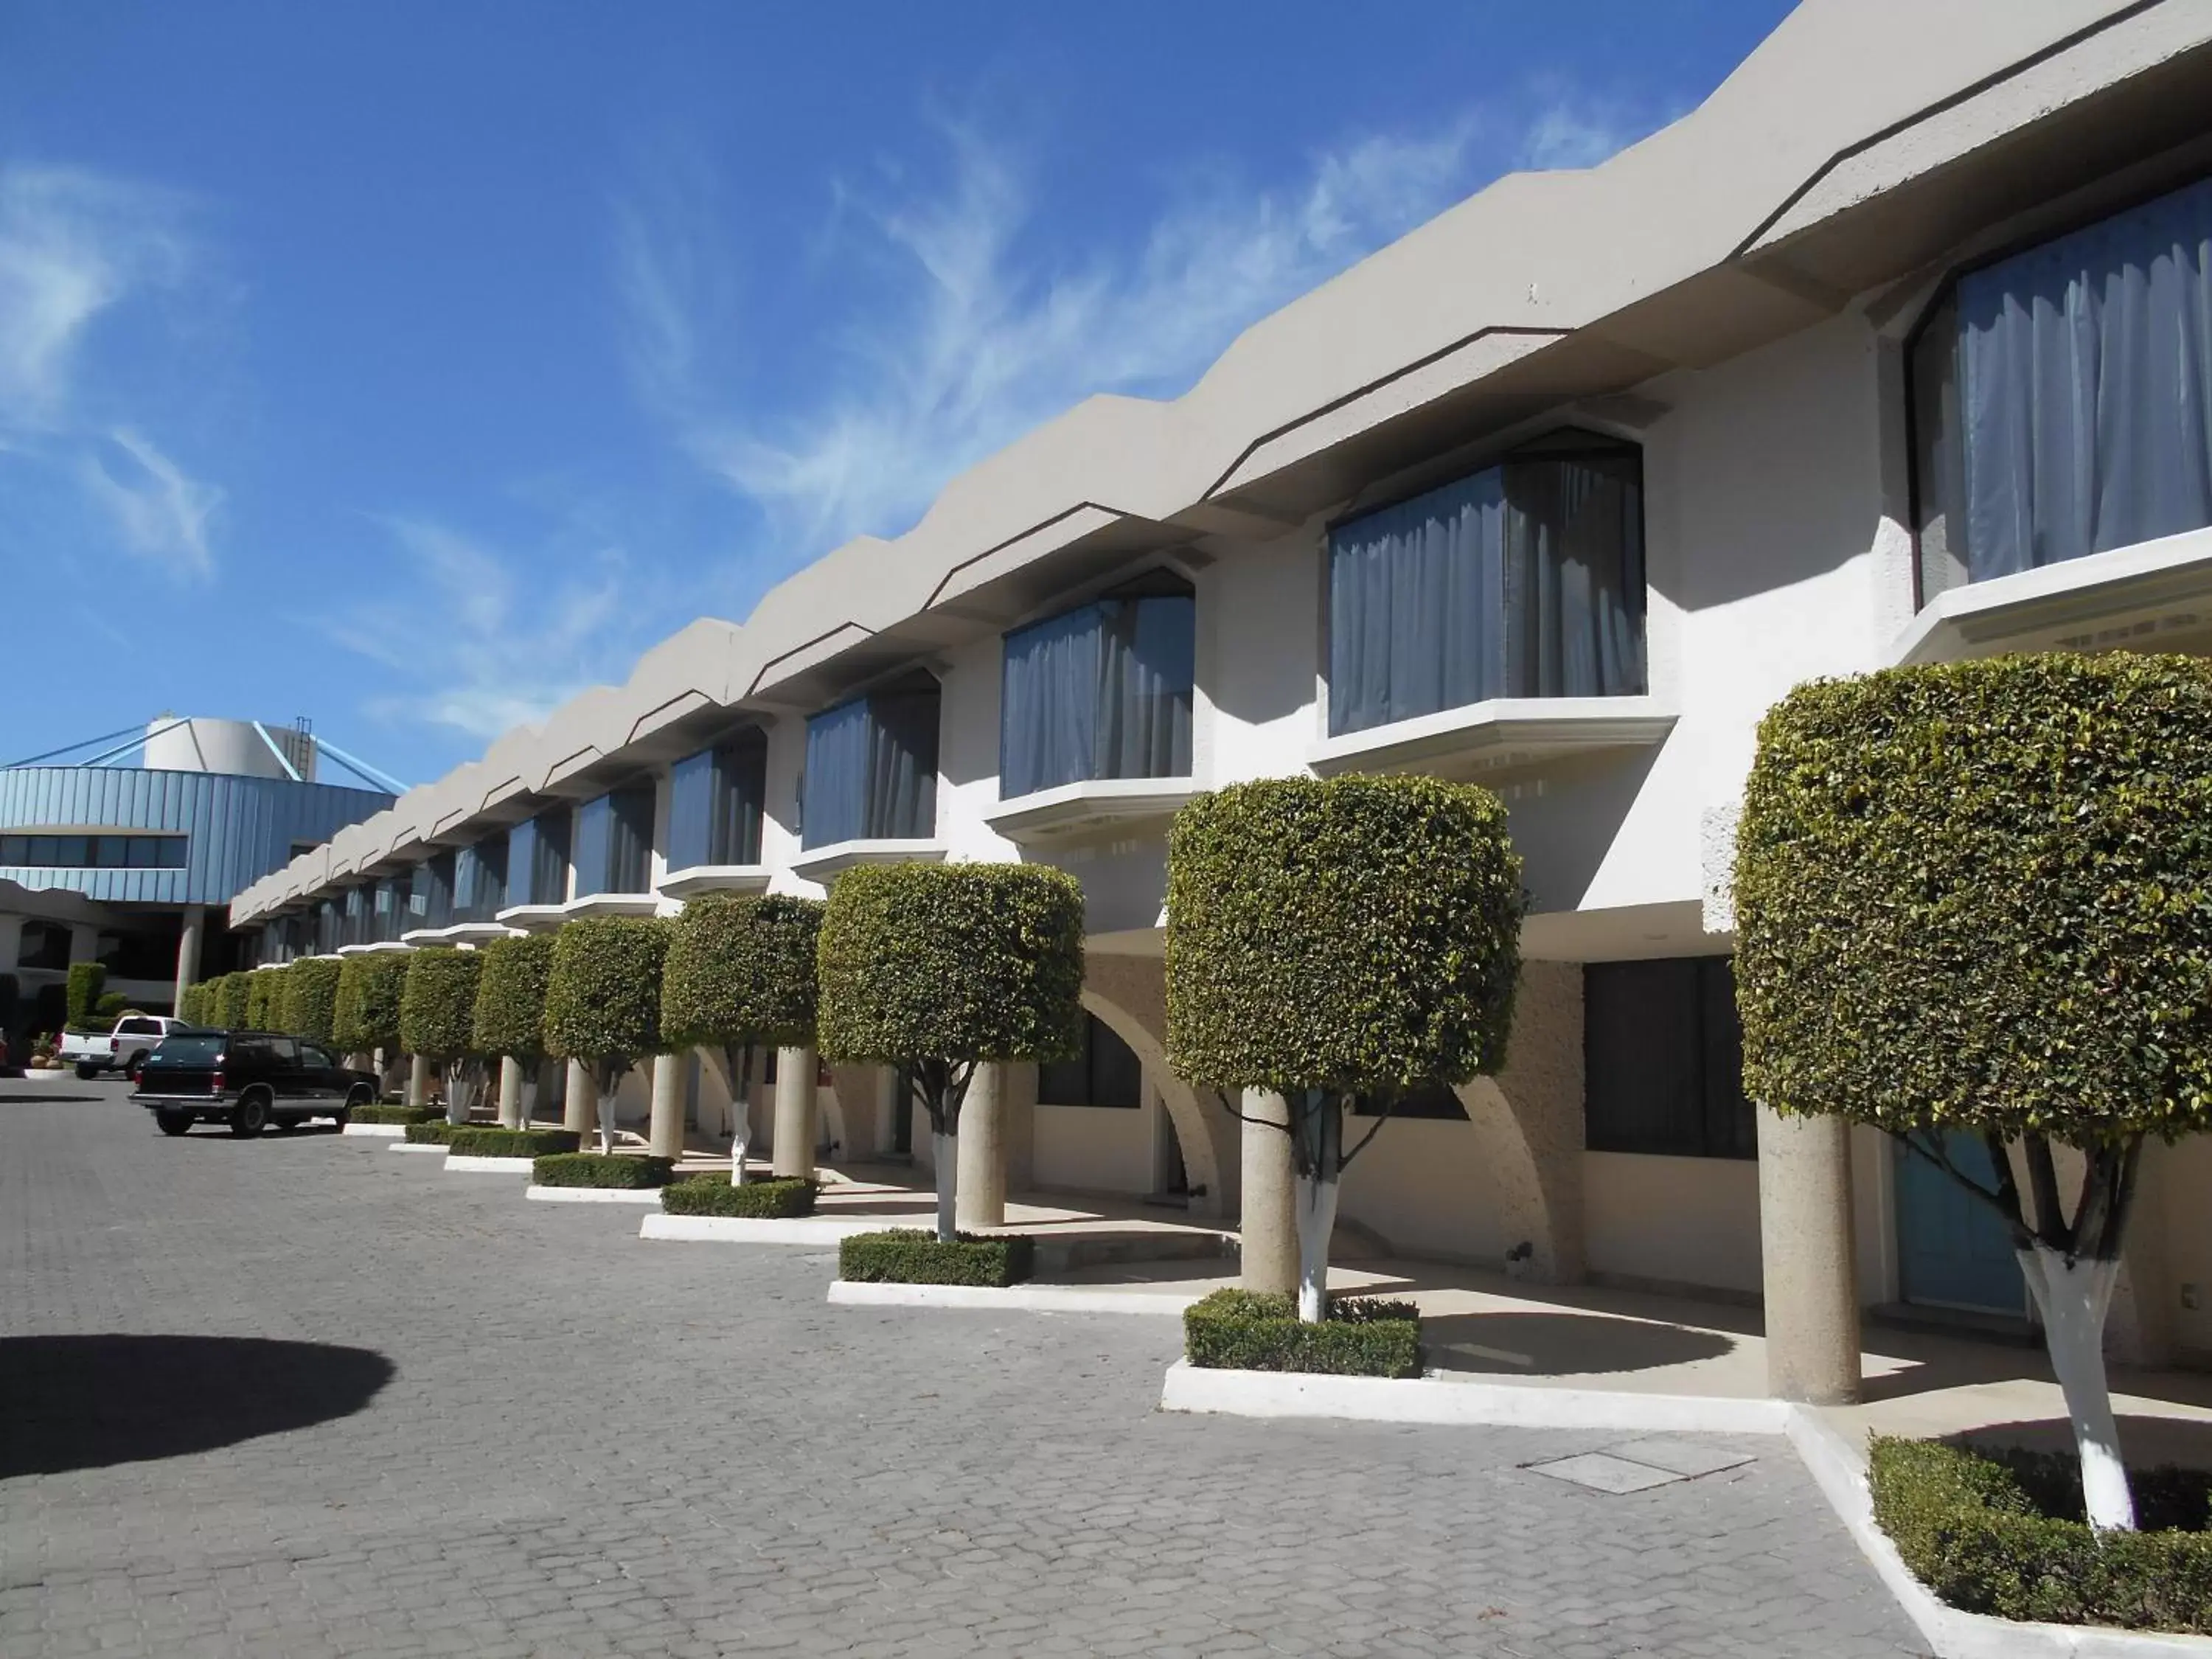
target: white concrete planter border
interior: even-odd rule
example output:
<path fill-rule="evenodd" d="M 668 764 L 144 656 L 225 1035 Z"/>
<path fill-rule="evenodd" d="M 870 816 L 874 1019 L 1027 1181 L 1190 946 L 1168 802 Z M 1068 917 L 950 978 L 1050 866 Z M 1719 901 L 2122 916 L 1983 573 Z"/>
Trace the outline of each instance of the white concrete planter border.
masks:
<path fill-rule="evenodd" d="M 387 1151 L 398 1152 L 429 1154 L 446 1154 L 448 1149 L 441 1143 L 412 1143 L 401 1139 L 392 1142 L 386 1147 Z M 404 1135 L 404 1126 L 400 1126 Z"/>
<path fill-rule="evenodd" d="M 343 1128 L 342 1134 L 350 1137 L 391 1139 L 404 1139 L 406 1126 L 400 1124 L 348 1122 Z"/>
<path fill-rule="evenodd" d="M 1164 1410 L 1267 1418 L 1333 1418 L 1383 1422 L 1631 1431 L 1783 1434 L 1791 1407 L 1779 1401 L 1459 1381 L 1428 1376 L 1399 1379 L 1198 1368 L 1180 1358 L 1166 1372 L 1161 1403 Z"/>
<path fill-rule="evenodd" d="M 534 1158 L 463 1156 L 448 1154 L 443 1167 L 448 1172 L 482 1174 L 519 1174 L 528 1177 L 533 1171 Z"/>
<path fill-rule="evenodd" d="M 658 1206 L 661 1189 L 545 1186 L 534 1183 L 526 1189 L 526 1198 L 536 1201 L 570 1203 L 605 1203 Z"/>
<path fill-rule="evenodd" d="M 879 1218 L 850 1218 L 821 1216 L 779 1218 L 653 1214 L 643 1218 L 639 1237 L 648 1240 L 811 1245 L 835 1244 L 851 1235 L 883 1231 L 890 1224 Z"/>
<path fill-rule="evenodd" d="M 2212 1659 L 2212 1638 L 2129 1632 L 2104 1627 L 2014 1622 L 1948 1607 L 1916 1578 L 1874 1519 L 1864 1466 L 1837 1431 L 1810 1409 L 1788 1406 L 1787 1436 L 1808 1472 L 1887 1587 L 1940 1659 Z"/>
<path fill-rule="evenodd" d="M 1110 1313 L 1176 1316 L 1197 1297 L 1187 1292 L 1146 1292 L 1029 1283 L 1004 1287 L 837 1280 L 829 1286 L 828 1301 L 834 1305 L 897 1306 L 1054 1312 Z"/>

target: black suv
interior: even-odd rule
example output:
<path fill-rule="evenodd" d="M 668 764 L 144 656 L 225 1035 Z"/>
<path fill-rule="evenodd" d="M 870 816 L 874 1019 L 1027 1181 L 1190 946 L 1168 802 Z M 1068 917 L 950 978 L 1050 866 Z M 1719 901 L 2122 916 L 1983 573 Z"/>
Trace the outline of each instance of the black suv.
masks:
<path fill-rule="evenodd" d="M 374 1101 L 380 1082 L 374 1073 L 345 1066 L 321 1045 L 277 1033 L 195 1030 L 166 1036 L 143 1065 L 131 1100 L 152 1111 L 159 1128 L 167 1135 L 183 1135 L 195 1121 L 228 1122 L 234 1136 L 252 1137 L 271 1126 L 288 1131 L 312 1116 L 334 1117 L 342 1127 L 352 1109 Z"/>

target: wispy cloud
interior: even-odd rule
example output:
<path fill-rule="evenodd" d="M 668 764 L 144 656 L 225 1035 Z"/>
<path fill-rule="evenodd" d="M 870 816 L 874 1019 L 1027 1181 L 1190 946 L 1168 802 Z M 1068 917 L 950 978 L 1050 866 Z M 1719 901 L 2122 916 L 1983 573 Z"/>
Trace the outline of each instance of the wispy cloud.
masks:
<path fill-rule="evenodd" d="M 0 166 L 0 457 L 74 480 L 91 526 L 125 553 L 187 578 L 205 577 L 214 568 L 210 526 L 224 497 L 221 489 L 197 478 L 149 436 L 124 386 L 137 376 L 101 374 L 93 344 L 102 323 L 133 302 L 171 295 L 187 284 L 196 268 L 196 250 L 186 228 L 190 204 L 175 192 L 82 169 L 19 165 Z"/>
<path fill-rule="evenodd" d="M 1291 179 L 1264 188 L 1222 167 L 1191 174 L 1134 244 L 1120 250 L 1053 248 L 1040 231 L 1037 192 L 1018 151 L 957 120 L 936 123 L 947 164 L 936 182 L 887 200 L 866 187 L 841 186 L 830 253 L 845 269 L 881 271 L 802 395 L 767 413 L 721 351 L 738 330 L 726 257 L 711 228 L 729 220 L 694 163 L 658 173 L 617 210 L 615 254 L 629 368 L 641 396 L 696 461 L 764 512 L 784 557 L 804 556 L 856 532 L 891 533 L 907 527 L 951 477 L 1094 392 L 1169 396 L 1187 387 L 1242 329 L 1514 166 L 1586 166 L 1656 123 L 1555 94 L 1416 129 L 1363 132 L 1314 155 Z"/>
<path fill-rule="evenodd" d="M 368 700 L 362 706 L 376 718 L 426 723 L 487 741 L 518 724 L 534 722 L 587 685 L 624 674 L 641 641 L 623 619 L 651 614 L 650 580 L 617 546 L 605 545 L 556 558 L 514 558 L 444 524 L 427 519 L 396 517 L 379 520 L 390 537 L 402 567 L 385 586 L 407 596 L 389 605 L 356 602 L 320 623 L 338 644 L 380 666 L 401 690 Z"/>

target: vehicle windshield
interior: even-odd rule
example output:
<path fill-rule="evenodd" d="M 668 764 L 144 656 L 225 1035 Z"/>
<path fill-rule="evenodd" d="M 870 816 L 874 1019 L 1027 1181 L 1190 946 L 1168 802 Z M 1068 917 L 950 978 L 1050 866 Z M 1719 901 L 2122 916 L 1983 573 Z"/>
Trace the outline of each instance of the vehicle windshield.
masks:
<path fill-rule="evenodd" d="M 154 1052 L 154 1058 L 161 1061 L 185 1063 L 210 1063 L 221 1058 L 225 1051 L 226 1037 L 222 1033 L 173 1034 L 161 1041 Z"/>

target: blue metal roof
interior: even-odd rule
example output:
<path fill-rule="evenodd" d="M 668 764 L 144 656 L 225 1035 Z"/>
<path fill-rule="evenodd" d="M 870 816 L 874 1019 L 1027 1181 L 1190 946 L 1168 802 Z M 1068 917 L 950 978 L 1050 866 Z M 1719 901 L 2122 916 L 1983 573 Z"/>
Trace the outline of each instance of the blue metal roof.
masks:
<path fill-rule="evenodd" d="M 27 766 L 0 770 L 0 831 L 88 832 L 122 830 L 185 834 L 188 839 L 185 866 L 169 869 L 77 869 L 0 866 L 0 876 L 32 887 L 70 889 L 97 899 L 136 902 L 222 905 L 254 880 L 289 863 L 295 842 L 316 843 L 392 805 L 394 796 L 376 791 L 257 776 L 128 768 Z"/>

